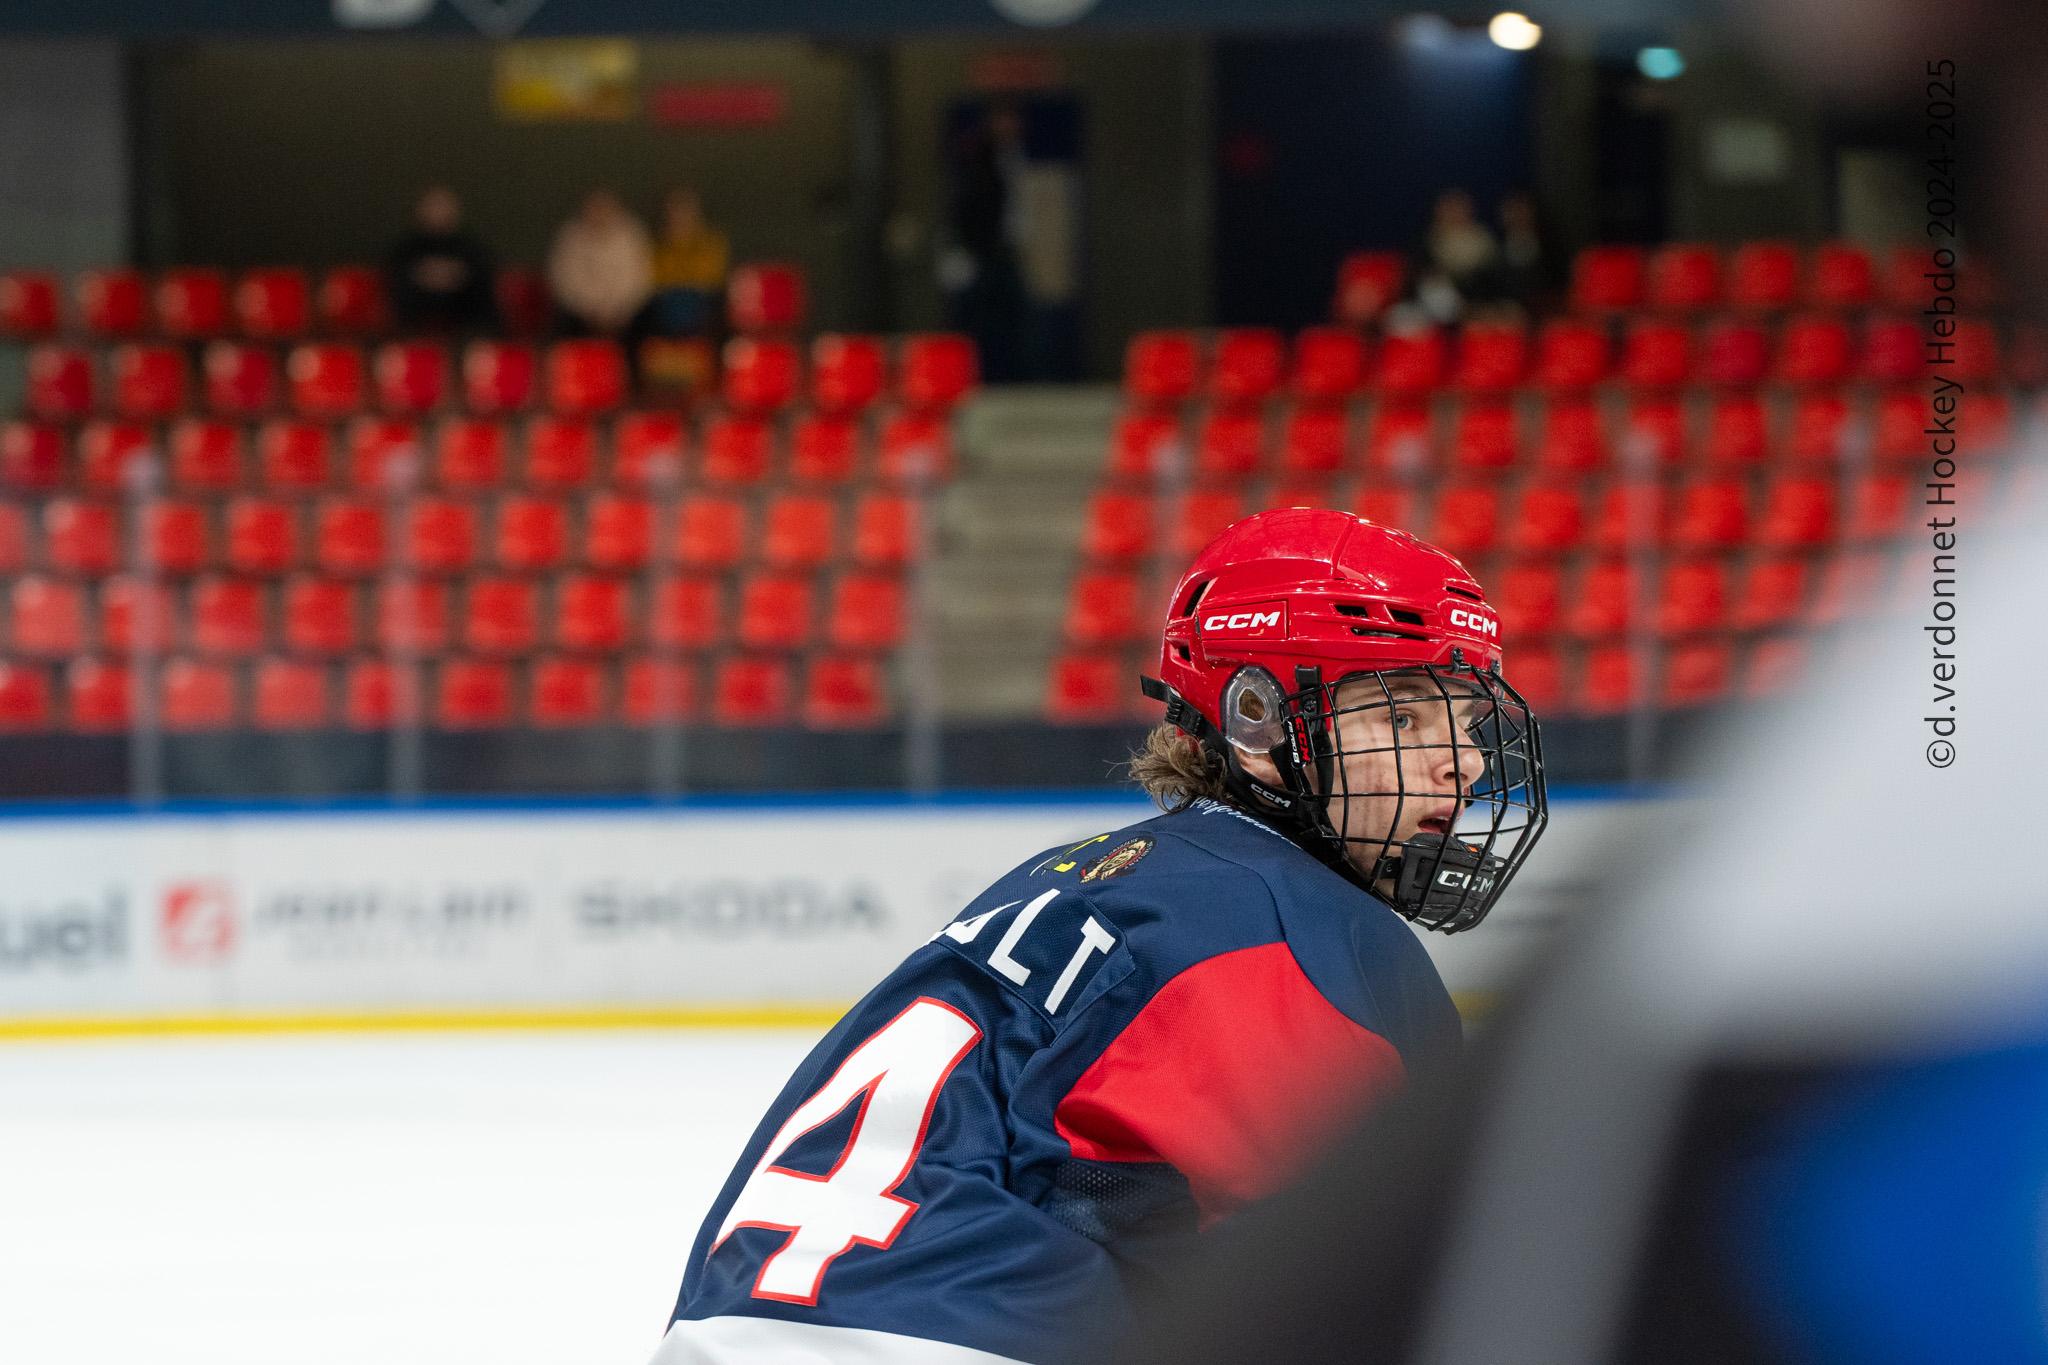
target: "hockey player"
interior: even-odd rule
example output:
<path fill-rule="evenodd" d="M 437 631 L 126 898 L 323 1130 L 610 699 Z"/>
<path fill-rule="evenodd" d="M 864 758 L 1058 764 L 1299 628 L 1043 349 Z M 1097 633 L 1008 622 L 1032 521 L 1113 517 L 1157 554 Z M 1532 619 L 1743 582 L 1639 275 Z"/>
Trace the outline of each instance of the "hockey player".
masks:
<path fill-rule="evenodd" d="M 1048 1365 L 1080 1358 L 1123 1325 L 1127 1300 L 1187 1233 L 1280 1186 L 1365 1106 L 1456 1051 L 1460 1020 L 1411 923 L 1452 933 L 1479 923 L 1527 856 L 1546 819 L 1536 725 L 1500 672 L 1499 620 L 1459 562 L 1401 532 L 1334 511 L 1288 509 L 1237 522 L 1206 549 L 1173 592 L 1157 678 L 1143 684 L 1168 710 L 1132 769 L 1167 814 L 1029 859 L 989 888 L 858 1004 L 800 1066 L 753 1137 L 701 1228 L 657 1365 L 882 1361 L 921 1365 Z"/>

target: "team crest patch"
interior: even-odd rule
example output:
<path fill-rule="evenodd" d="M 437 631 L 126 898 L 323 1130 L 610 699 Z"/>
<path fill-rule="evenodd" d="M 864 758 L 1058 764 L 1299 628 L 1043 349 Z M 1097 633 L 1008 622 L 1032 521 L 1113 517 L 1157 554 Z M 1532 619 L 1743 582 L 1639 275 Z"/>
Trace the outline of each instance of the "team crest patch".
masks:
<path fill-rule="evenodd" d="M 1154 841 L 1148 837 L 1140 837 L 1120 845 L 1082 870 L 1079 878 L 1083 883 L 1109 879 L 1128 871 L 1152 849 Z"/>

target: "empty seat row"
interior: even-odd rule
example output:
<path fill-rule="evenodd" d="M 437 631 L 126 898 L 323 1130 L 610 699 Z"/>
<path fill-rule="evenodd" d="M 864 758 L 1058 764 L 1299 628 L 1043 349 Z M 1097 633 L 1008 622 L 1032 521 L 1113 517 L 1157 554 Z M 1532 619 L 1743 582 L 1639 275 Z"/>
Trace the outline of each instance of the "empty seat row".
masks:
<path fill-rule="evenodd" d="M 1573 260 L 1571 303 L 1581 310 L 1691 312 L 1727 307 L 1743 310 L 1783 310 L 1795 308 L 1854 309 L 1876 306 L 1913 310 L 1924 307 L 1934 293 L 1932 244 L 1897 244 L 1878 257 L 1853 242 L 1826 242 L 1809 249 L 1787 241 L 1750 241 L 1728 250 L 1706 243 L 1672 243 L 1653 248 L 1605 244 L 1582 249 Z M 1955 286 L 1967 308 L 1980 309 L 1995 305 L 2000 290 L 1987 265 L 1972 259 L 1955 272 Z"/>
<path fill-rule="evenodd" d="M 280 492 L 312 492 L 340 486 L 392 494 L 413 486 L 473 491 L 517 484 L 537 488 L 576 488 L 600 481 L 632 487 L 703 483 L 745 486 L 776 479 L 831 486 L 868 478 L 904 483 L 946 478 L 953 460 L 950 423 L 936 414 L 898 411 L 872 425 L 863 418 L 808 412 L 788 422 L 720 412 L 694 427 L 676 412 L 632 412 L 608 422 L 541 416 L 515 423 L 463 416 L 428 422 L 399 418 L 360 418 L 341 427 L 285 418 L 248 429 L 231 422 L 189 417 L 160 428 L 132 421 L 92 421 L 72 429 L 51 421 L 0 423 L 0 490 L 35 493 L 75 487 L 113 495 L 133 491 L 137 465 L 161 457 L 161 485 L 188 492 L 226 493 L 254 485 Z"/>
<path fill-rule="evenodd" d="M 605 654 L 640 644 L 698 649 L 734 642 L 749 648 L 795 650 L 820 641 L 843 649 L 888 650 L 900 643 L 905 627 L 905 588 L 894 574 L 856 571 L 823 582 L 803 574 L 762 571 L 731 587 L 716 577 L 686 574 L 665 576 L 652 583 L 578 572 L 550 580 L 485 574 L 454 582 L 424 578 L 364 586 L 345 579 L 301 575 L 274 587 L 260 580 L 227 576 L 203 577 L 184 590 L 123 575 L 89 587 L 74 580 L 37 575 L 14 577 L 5 588 L 5 654 L 56 660 L 87 652 L 176 651 L 234 658 L 281 650 L 330 656 L 368 648 L 434 654 L 455 649 L 518 656 L 542 647 Z"/>
<path fill-rule="evenodd" d="M 1568 474 L 1636 466 L 1761 467 L 1781 462 L 1830 463 L 1865 458 L 1881 463 L 1924 460 L 1930 451 L 1931 396 L 1924 387 L 1900 387 L 1869 396 L 1848 390 L 1813 390 L 1781 403 L 1758 393 L 1634 396 L 1618 404 L 1581 397 L 1555 397 L 1532 404 L 1492 397 L 1449 404 L 1387 399 L 1362 416 L 1341 405 L 1302 405 L 1276 420 L 1263 413 L 1217 407 L 1189 424 L 1175 414 L 1141 409 L 1124 412 L 1113 426 L 1106 470 L 1117 481 L 1143 483 L 1177 471 L 1197 481 L 1236 481 L 1268 472 L 1305 478 L 1359 469 L 1410 480 L 1440 471 L 1507 471 L 1521 468 Z M 2003 450 L 2013 443 L 2015 417 L 2012 396 L 1995 389 L 1970 392 L 1947 417 L 1959 450 L 1968 453 Z"/>
<path fill-rule="evenodd" d="M 157 670 L 151 700 L 157 723 L 174 734 L 234 729 L 297 731 L 331 728 L 374 730 L 416 721 L 441 729 L 679 724 L 753 726 L 798 723 L 810 728 L 865 727 L 884 723 L 894 709 L 885 666 L 869 655 L 828 653 L 805 659 L 745 654 L 724 656 L 704 665 L 689 659 L 633 656 L 617 662 L 570 656 L 544 656 L 523 664 L 488 658 L 452 658 L 427 667 L 407 667 L 373 657 L 339 663 L 270 657 L 246 666 L 205 658 L 171 658 Z M 133 725 L 134 678 L 122 660 L 86 657 L 57 670 L 29 661 L 0 661 L 0 731 L 121 732 Z"/>
<path fill-rule="evenodd" d="M 903 566 L 918 554 L 918 502 L 910 496 L 872 491 L 846 502 L 831 495 L 788 493 L 767 499 L 757 510 L 747 499 L 700 493 L 671 504 L 631 494 L 605 493 L 578 500 L 520 494 L 485 500 L 425 495 L 393 507 L 379 499 L 334 496 L 310 502 L 243 494 L 219 505 L 177 498 L 150 501 L 128 517 L 119 503 L 59 497 L 34 508 L 0 500 L 0 575 L 36 568 L 93 577 L 146 564 L 157 574 L 188 575 L 223 565 L 243 574 L 274 575 L 309 565 L 339 575 L 362 576 L 401 566 L 432 574 L 461 574 L 486 563 L 517 571 L 549 570 L 575 561 L 608 570 L 637 570 L 657 561 L 704 569 L 726 569 L 753 562 L 806 568 L 844 559 L 866 566 Z"/>

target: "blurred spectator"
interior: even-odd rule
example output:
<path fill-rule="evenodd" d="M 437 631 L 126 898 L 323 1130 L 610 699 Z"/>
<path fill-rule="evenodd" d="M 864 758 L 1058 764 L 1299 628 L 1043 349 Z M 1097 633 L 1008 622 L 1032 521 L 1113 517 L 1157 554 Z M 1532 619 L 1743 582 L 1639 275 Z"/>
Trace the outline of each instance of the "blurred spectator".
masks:
<path fill-rule="evenodd" d="M 395 319 L 401 330 L 453 332 L 494 330 L 497 322 L 492 286 L 494 264 L 480 241 L 462 227 L 463 203 L 448 186 L 431 186 L 422 192 L 415 207 L 413 230 L 394 245 L 387 259 L 387 283 Z"/>
<path fill-rule="evenodd" d="M 950 327 L 973 336 L 979 349 L 982 373 L 990 382 L 1009 382 L 1018 378 L 1026 304 L 1015 233 L 1017 186 L 1024 158 L 1022 118 L 1015 108 L 998 105 L 981 124 L 963 135 L 955 146 L 950 217 L 950 245 L 940 259 L 939 274 L 949 298 Z"/>
<path fill-rule="evenodd" d="M 1501 230 L 1499 261 L 1492 291 L 1497 298 L 1515 304 L 1528 313 L 1541 310 L 1563 283 L 1559 260 L 1539 214 L 1534 198 L 1523 190 L 1507 194 L 1498 205 Z"/>
<path fill-rule="evenodd" d="M 1415 294 L 1422 311 L 1437 322 L 1456 321 L 1470 302 L 1487 293 L 1500 259 L 1500 247 L 1491 231 L 1477 219 L 1471 194 L 1459 188 L 1440 193 L 1433 207 L 1430 226 L 1417 253 Z"/>
<path fill-rule="evenodd" d="M 566 332 L 620 338 L 638 322 L 653 290 L 654 249 L 649 233 L 616 192 L 598 188 L 586 195 L 577 212 L 558 230 L 548 258 L 547 275 Z"/>
<path fill-rule="evenodd" d="M 653 272 L 654 290 L 648 329 L 657 335 L 675 337 L 706 334 L 714 330 L 720 298 L 725 288 L 730 265 L 730 248 L 727 236 L 708 221 L 700 194 L 692 187 L 672 188 L 663 200 L 660 238 L 655 249 Z"/>

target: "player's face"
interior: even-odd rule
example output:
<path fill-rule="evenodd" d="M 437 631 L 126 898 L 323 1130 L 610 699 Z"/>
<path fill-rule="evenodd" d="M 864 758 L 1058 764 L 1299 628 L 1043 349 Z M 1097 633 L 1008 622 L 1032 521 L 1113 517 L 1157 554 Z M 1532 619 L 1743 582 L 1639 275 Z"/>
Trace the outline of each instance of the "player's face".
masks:
<path fill-rule="evenodd" d="M 1490 715 L 1493 703 L 1471 685 L 1448 679 L 1386 675 L 1384 685 L 1372 677 L 1342 685 L 1336 695 L 1340 755 L 1328 809 L 1331 822 L 1346 839 L 1347 858 L 1368 874 L 1381 854 L 1419 833 L 1450 834 L 1486 769 L 1486 751 L 1475 742 L 1475 730 Z M 1383 878 L 1380 890 L 1391 894 L 1391 879 Z"/>

